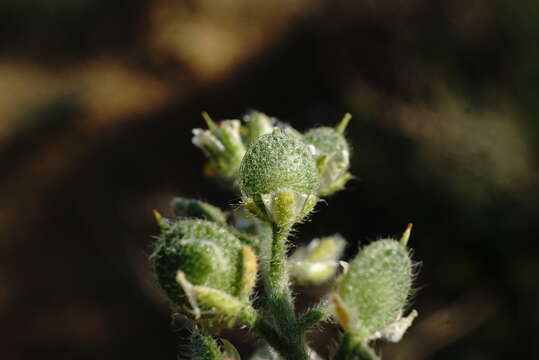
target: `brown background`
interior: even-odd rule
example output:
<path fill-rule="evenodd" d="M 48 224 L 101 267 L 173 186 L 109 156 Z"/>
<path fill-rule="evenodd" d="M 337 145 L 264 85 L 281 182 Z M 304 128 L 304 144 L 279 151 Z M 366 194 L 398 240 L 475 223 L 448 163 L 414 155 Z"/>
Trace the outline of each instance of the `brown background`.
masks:
<path fill-rule="evenodd" d="M 347 190 L 329 199 L 300 231 L 296 242 L 338 232 L 350 240 L 348 258 L 355 253 L 358 243 L 400 233 L 408 221 L 416 223 L 411 243 L 422 266 L 417 282 L 420 288 L 413 306 L 421 312 L 418 321 L 400 344 L 383 347 L 384 359 L 529 359 L 539 357 L 535 337 L 539 330 L 539 264 L 536 244 L 539 227 L 538 161 L 539 7 L 532 1 L 385 0 L 381 1 L 308 0 L 153 0 L 117 1 L 93 0 L 3 0 L 0 4 L 0 359 L 175 359 L 187 334 L 180 321 L 171 326 L 170 312 L 153 285 L 145 257 L 158 230 L 151 217 L 151 208 L 170 216 L 168 201 L 175 195 L 203 198 L 225 208 L 238 202 L 238 196 L 220 188 L 202 175 L 203 155 L 190 144 L 191 128 L 201 126 L 200 112 L 206 109 L 215 119 L 237 117 L 250 107 L 276 116 L 302 130 L 317 125 L 334 125 L 347 110 L 354 115 L 348 134 L 354 146 L 352 170 L 356 177 Z M 247 354 L 254 346 L 235 330 L 226 335 Z M 314 336 L 318 349 L 327 349 L 327 338 Z M 313 301 L 323 289 L 316 289 L 301 301 Z"/>

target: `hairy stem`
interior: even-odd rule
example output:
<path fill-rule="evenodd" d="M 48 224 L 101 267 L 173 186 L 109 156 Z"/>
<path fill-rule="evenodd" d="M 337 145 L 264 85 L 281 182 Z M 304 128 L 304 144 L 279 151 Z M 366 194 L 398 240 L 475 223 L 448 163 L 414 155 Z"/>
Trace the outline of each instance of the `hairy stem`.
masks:
<path fill-rule="evenodd" d="M 291 294 L 289 277 L 286 264 L 286 243 L 289 230 L 288 228 L 283 229 L 275 225 L 273 227 L 273 237 L 271 247 L 271 255 L 266 290 L 268 297 L 268 302 L 275 324 L 279 333 L 286 341 L 286 348 L 284 352 L 277 349 L 283 358 L 293 360 L 301 360 L 308 359 L 306 347 L 303 336 L 304 330 L 297 320 L 294 311 L 293 299 Z"/>
<path fill-rule="evenodd" d="M 286 339 L 281 336 L 267 321 L 257 314 L 256 310 L 249 306 L 244 308 L 238 315 L 239 320 L 249 327 L 261 337 L 267 341 L 270 346 L 274 348 L 278 352 L 285 355 L 288 348 Z"/>
<path fill-rule="evenodd" d="M 192 349 L 191 358 L 195 360 L 225 360 L 218 345 L 214 338 L 210 335 L 204 332 L 198 331 L 200 330 L 195 330 L 191 336 L 191 343 Z"/>
<path fill-rule="evenodd" d="M 375 354 L 374 350 L 369 347 L 366 343 L 359 342 L 354 339 L 349 333 L 345 333 L 342 338 L 338 349 L 336 353 L 333 358 L 333 360 L 379 360 L 379 357 Z"/>
<path fill-rule="evenodd" d="M 292 303 L 289 286 L 289 278 L 286 266 L 286 243 L 289 229 L 284 229 L 274 225 L 273 228 L 273 237 L 271 247 L 271 255 L 269 273 L 268 275 L 269 279 L 269 289 L 273 295 L 281 294 L 286 295 Z"/>
<path fill-rule="evenodd" d="M 311 327 L 324 320 L 330 317 L 330 313 L 329 306 L 327 302 L 322 302 L 313 308 L 306 311 L 299 317 L 298 322 L 302 328 L 306 331 Z"/>

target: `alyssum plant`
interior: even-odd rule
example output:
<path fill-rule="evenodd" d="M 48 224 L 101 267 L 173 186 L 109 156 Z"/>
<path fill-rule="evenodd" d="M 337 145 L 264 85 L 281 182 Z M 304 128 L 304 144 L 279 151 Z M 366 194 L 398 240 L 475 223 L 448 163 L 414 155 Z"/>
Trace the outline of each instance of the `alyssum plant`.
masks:
<path fill-rule="evenodd" d="M 377 240 L 366 246 L 348 263 L 339 260 L 346 242 L 339 234 L 313 240 L 308 246 L 298 247 L 288 258 L 289 236 L 295 225 L 305 220 L 321 198 L 341 190 L 352 176 L 348 171 L 350 148 L 344 134 L 351 115 L 346 115 L 336 128 L 319 127 L 302 134 L 285 124 L 258 112 L 250 112 L 242 120 L 225 120 L 215 124 L 204 112 L 208 130 L 194 129 L 193 143 L 203 151 L 209 160 L 205 171 L 241 194 L 241 206 L 231 212 L 225 212 L 205 202 L 181 198 L 171 201 L 177 219 L 165 219 L 155 212 L 161 231 L 155 242 L 150 261 L 158 283 L 176 312 L 187 317 L 192 328 L 190 348 L 182 357 L 201 360 L 240 359 L 232 343 L 218 337 L 220 330 L 241 323 L 267 343 L 250 359 L 271 359 L 304 360 L 321 358 L 307 345 L 306 332 L 320 322 L 336 319 L 343 330 L 339 345 L 333 351 L 332 360 L 378 359 L 370 344 L 374 340 L 382 338 L 398 342 L 417 314 L 415 310 L 404 316 L 411 292 L 414 266 L 407 245 L 411 228 L 410 224 L 399 240 L 388 238 Z M 295 312 L 291 281 L 303 285 L 333 282 L 333 291 L 316 306 L 299 315 Z M 254 290 L 258 280 L 261 286 L 255 295 Z"/>

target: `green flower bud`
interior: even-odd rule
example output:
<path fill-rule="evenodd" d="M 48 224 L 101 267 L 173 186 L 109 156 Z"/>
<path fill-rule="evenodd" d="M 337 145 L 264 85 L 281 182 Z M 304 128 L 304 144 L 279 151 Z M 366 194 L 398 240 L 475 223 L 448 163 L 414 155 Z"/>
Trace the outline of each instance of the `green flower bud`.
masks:
<path fill-rule="evenodd" d="M 352 260 L 347 271 L 338 285 L 337 293 L 333 298 L 335 315 L 345 330 L 362 342 L 382 337 L 392 340 L 399 339 L 417 313 L 412 313 L 410 318 L 401 319 L 402 313 L 407 303 L 411 290 L 413 275 L 413 265 L 404 239 L 400 242 L 392 239 L 382 239 L 368 245 Z"/>
<path fill-rule="evenodd" d="M 339 234 L 321 239 L 315 239 L 310 242 L 308 246 L 299 247 L 291 256 L 289 260 L 289 267 L 290 273 L 297 283 L 301 285 L 317 285 L 325 282 L 334 277 L 339 265 L 339 259 L 343 252 L 346 244 L 346 241 Z"/>
<path fill-rule="evenodd" d="M 248 299 L 256 277 L 256 258 L 250 248 L 239 241 L 226 227 L 205 220 L 185 219 L 170 224 L 157 239 L 154 251 L 150 258 L 158 283 L 172 302 L 176 305 L 183 314 L 196 318 L 202 317 L 208 320 L 211 326 L 212 321 L 224 316 L 232 317 Z"/>
<path fill-rule="evenodd" d="M 317 202 L 316 191 L 319 185 L 315 162 L 306 145 L 300 141 L 282 133 L 277 128 L 274 133 L 260 137 L 247 152 L 241 164 L 239 175 L 240 187 L 246 207 L 256 215 L 281 227 L 288 227 L 301 220 L 309 213 Z"/>
<path fill-rule="evenodd" d="M 246 150 L 242 140 L 240 132 L 241 124 L 240 120 L 225 120 L 217 124 L 213 122 L 207 113 L 202 113 L 210 130 L 193 129 L 193 136 L 192 140 L 193 144 L 201 149 L 209 159 L 214 171 L 219 176 L 226 181 L 230 183 L 234 181 L 242 159 Z"/>
<path fill-rule="evenodd" d="M 275 118 L 269 118 L 266 114 L 256 111 L 250 111 L 245 115 L 243 119 L 246 124 L 247 128 L 247 137 L 246 141 L 249 146 L 253 144 L 257 139 L 264 135 L 272 133 L 276 120 Z"/>
<path fill-rule="evenodd" d="M 350 180 L 352 176 L 348 171 L 350 163 L 349 159 L 350 155 L 350 151 L 348 143 L 343 135 L 344 129 L 350 118 L 346 116 L 337 129 L 326 127 L 315 128 L 309 131 L 304 135 L 303 139 L 306 144 L 312 145 L 317 163 L 317 167 L 320 177 L 320 185 L 318 191 L 318 196 L 326 196 L 344 188 L 345 184 Z"/>
<path fill-rule="evenodd" d="M 178 197 L 171 200 L 171 205 L 176 216 L 181 217 L 189 217 L 203 219 L 216 222 L 223 224 L 226 224 L 226 217 L 224 213 L 218 208 L 212 205 L 202 201 Z"/>

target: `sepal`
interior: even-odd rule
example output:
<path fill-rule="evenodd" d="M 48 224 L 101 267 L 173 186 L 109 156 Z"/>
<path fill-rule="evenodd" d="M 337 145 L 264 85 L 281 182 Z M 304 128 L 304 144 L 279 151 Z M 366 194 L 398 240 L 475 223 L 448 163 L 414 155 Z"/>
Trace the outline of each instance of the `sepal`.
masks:
<path fill-rule="evenodd" d="M 379 332 L 377 332 L 373 335 L 372 339 L 383 338 L 389 341 L 394 343 L 399 342 L 406 331 L 412 324 L 414 320 L 418 315 L 418 313 L 416 310 L 412 310 L 408 316 L 403 317 L 399 314 L 396 320 L 387 326 Z"/>
<path fill-rule="evenodd" d="M 214 311 L 217 315 L 234 318 L 239 312 L 241 310 L 242 304 L 239 299 L 224 292 L 211 287 L 201 286 L 193 286 L 193 292 L 200 304 Z"/>
<path fill-rule="evenodd" d="M 242 251 L 242 280 L 239 298 L 243 300 L 248 300 L 253 290 L 256 283 L 258 267 L 257 260 L 256 256 L 251 247 L 247 245 L 244 245 Z"/>
<path fill-rule="evenodd" d="M 316 204 L 318 200 L 317 196 L 299 193 L 290 189 L 284 189 L 271 194 L 263 194 L 261 197 L 267 219 L 281 227 L 288 227 L 300 221 L 310 213 Z"/>

